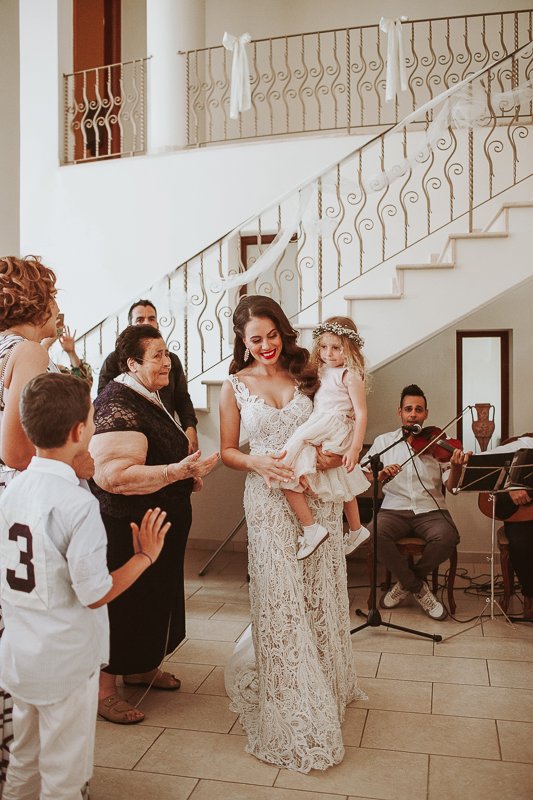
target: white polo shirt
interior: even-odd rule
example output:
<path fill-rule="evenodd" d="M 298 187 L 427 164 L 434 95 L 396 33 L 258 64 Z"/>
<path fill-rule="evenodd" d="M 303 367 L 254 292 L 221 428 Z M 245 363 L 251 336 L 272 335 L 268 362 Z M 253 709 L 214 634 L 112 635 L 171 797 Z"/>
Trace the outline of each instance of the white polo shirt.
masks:
<path fill-rule="evenodd" d="M 0 686 L 27 703 L 42 705 L 58 702 L 73 692 L 97 670 L 109 661 L 109 629 L 107 607 L 90 610 L 87 606 L 101 599 L 112 587 L 112 579 L 106 565 L 107 540 L 97 501 L 88 490 L 81 487 L 73 469 L 63 462 L 34 457 L 27 469 L 11 482 L 0 499 L 0 599 L 5 627 L 0 643 Z"/>
<path fill-rule="evenodd" d="M 442 489 L 443 475 L 443 470 L 447 470 L 449 465 L 440 464 L 435 458 L 429 455 L 414 456 L 414 458 L 402 467 L 401 472 L 392 480 L 382 485 L 383 496 L 382 508 L 386 510 L 414 511 L 415 515 L 437 510 L 437 506 L 442 509 L 447 509 Z M 398 440 L 397 444 L 381 456 L 381 460 L 385 467 L 394 464 L 402 464 L 414 453 L 405 440 L 401 441 L 402 428 L 395 431 L 383 434 L 377 437 L 362 461 L 379 452 Z"/>

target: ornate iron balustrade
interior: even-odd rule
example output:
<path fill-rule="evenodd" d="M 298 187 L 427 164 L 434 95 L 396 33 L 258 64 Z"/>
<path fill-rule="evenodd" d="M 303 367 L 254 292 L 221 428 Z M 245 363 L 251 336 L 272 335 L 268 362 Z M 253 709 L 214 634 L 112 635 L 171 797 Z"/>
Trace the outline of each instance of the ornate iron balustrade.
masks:
<path fill-rule="evenodd" d="M 348 132 L 361 128 L 395 124 L 432 98 L 490 63 L 501 59 L 532 40 L 532 11 L 505 12 L 411 21 L 403 24 L 406 64 L 409 89 L 394 102 L 384 103 L 387 41 L 378 25 L 307 33 L 252 41 L 248 46 L 251 75 L 252 109 L 241 114 L 239 120 L 230 120 L 229 113 L 232 54 L 221 46 L 186 52 L 188 96 L 187 114 L 188 142 L 191 146 L 232 140 L 310 132 L 343 130 Z"/>
<path fill-rule="evenodd" d="M 458 219 L 463 219 L 467 230 L 473 230 L 474 210 L 533 175 L 533 150 L 530 139 L 533 128 L 533 89 L 519 97 L 515 88 L 533 81 L 533 42 L 469 80 L 465 88 L 452 90 L 449 100 L 462 122 L 469 107 L 478 115 L 477 125 L 463 127 L 441 114 L 442 104 L 429 111 L 423 109 L 408 121 L 377 136 L 302 188 L 250 219 L 185 262 L 142 295 L 151 297 L 163 314 L 159 322 L 171 350 L 179 354 L 191 381 L 228 358 L 232 349 L 231 315 L 242 290 L 215 285 L 220 280 L 249 269 L 277 235 L 286 230 L 288 245 L 266 272 L 242 288 L 247 292 L 270 295 L 280 303 L 295 323 L 315 322 L 329 313 L 338 313 L 338 293 L 343 287 Z M 80 338 L 84 356 L 97 370 L 103 357 L 113 348 L 116 336 L 126 324 L 127 305 L 117 314 L 109 317 Z M 513 92 L 504 103 L 498 95 Z M 307 192 L 308 202 L 302 208 L 302 198 Z"/>
<path fill-rule="evenodd" d="M 64 163 L 82 162 L 145 152 L 146 126 L 146 59 L 139 59 L 64 75 Z"/>

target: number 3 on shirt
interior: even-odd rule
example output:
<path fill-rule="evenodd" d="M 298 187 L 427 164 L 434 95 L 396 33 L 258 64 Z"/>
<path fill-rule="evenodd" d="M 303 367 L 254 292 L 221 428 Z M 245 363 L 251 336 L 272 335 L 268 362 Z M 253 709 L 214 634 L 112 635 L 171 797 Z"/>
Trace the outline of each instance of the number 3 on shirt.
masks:
<path fill-rule="evenodd" d="M 9 540 L 17 542 L 19 549 L 19 564 L 25 567 L 26 577 L 21 577 L 16 575 L 16 570 L 10 569 L 6 569 L 6 580 L 11 589 L 26 593 L 30 593 L 34 590 L 36 585 L 35 578 L 35 570 L 33 560 L 33 537 L 30 529 L 26 524 L 14 523 L 9 530 Z M 18 543 L 19 538 L 25 539 L 26 547 L 23 551 Z"/>

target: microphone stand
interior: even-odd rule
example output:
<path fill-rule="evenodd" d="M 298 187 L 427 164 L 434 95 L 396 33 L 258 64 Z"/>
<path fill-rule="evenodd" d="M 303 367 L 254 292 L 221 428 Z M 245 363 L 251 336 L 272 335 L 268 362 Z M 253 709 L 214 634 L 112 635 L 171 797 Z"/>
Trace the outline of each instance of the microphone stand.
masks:
<path fill-rule="evenodd" d="M 378 474 L 383 467 L 381 456 L 398 443 L 408 438 L 412 431 L 406 431 L 401 438 L 397 440 L 380 452 L 371 456 L 364 462 L 364 466 L 370 465 L 373 477 L 373 490 L 372 494 L 373 512 L 373 528 L 371 544 L 372 551 L 372 568 L 370 602 L 368 613 L 363 612 L 360 608 L 355 611 L 358 616 L 366 617 L 366 622 L 350 631 L 353 634 L 368 627 L 378 627 L 383 626 L 431 639 L 435 642 L 442 642 L 442 636 L 438 634 L 432 634 L 395 624 L 383 622 L 380 612 L 377 606 L 377 544 L 378 522 Z"/>

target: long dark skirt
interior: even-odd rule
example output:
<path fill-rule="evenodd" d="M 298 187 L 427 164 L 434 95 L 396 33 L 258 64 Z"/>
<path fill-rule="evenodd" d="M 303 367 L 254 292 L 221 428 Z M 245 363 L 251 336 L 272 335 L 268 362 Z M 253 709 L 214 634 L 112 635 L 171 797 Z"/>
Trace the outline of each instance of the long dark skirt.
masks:
<path fill-rule="evenodd" d="M 185 637 L 185 612 L 183 567 L 186 544 L 191 522 L 190 497 L 182 497 L 167 518 L 172 523 L 159 558 L 130 588 L 109 604 L 110 636 L 110 662 L 105 671 L 114 674 L 130 674 L 150 671 L 158 667 L 164 657 L 175 649 Z M 102 517 L 108 537 L 108 569 L 112 571 L 124 565 L 133 554 L 130 519 L 115 518 L 103 513 Z"/>

